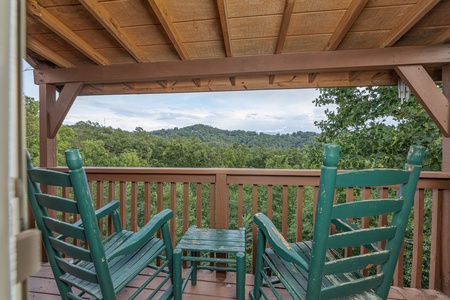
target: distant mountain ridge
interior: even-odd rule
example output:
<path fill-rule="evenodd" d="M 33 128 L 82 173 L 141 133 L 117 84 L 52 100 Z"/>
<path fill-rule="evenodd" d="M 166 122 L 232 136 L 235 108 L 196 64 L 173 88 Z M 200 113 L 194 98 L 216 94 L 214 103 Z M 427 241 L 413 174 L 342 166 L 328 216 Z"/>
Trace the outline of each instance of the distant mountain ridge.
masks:
<path fill-rule="evenodd" d="M 258 133 L 254 131 L 234 130 L 230 131 L 216 128 L 208 125 L 198 124 L 181 128 L 165 129 L 150 131 L 151 134 L 165 138 L 185 138 L 189 139 L 196 138 L 203 142 L 219 145 L 224 145 L 243 144 L 249 147 L 264 147 L 276 149 L 299 148 L 306 144 L 314 143 L 315 137 L 319 135 L 314 132 L 306 132 L 298 131 L 291 134 L 276 134 Z"/>

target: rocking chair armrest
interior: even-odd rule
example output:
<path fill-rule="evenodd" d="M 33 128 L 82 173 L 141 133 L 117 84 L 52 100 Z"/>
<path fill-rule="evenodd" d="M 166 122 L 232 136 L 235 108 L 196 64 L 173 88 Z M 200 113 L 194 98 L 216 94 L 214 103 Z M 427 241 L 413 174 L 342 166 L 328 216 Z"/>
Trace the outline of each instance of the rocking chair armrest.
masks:
<path fill-rule="evenodd" d="M 254 221 L 255 223 L 264 235 L 276 254 L 286 261 L 294 263 L 302 268 L 308 272 L 309 267 L 308 263 L 294 250 L 277 229 L 270 219 L 262 213 L 257 213 L 254 217 Z"/>
<path fill-rule="evenodd" d="M 108 257 L 109 261 L 114 258 L 118 256 L 127 254 L 136 250 L 147 242 L 155 235 L 157 231 L 165 225 L 173 216 L 173 212 L 169 209 L 165 209 L 156 215 L 143 227 L 139 231 L 135 233 L 129 238 L 120 246 L 113 251 Z"/>
<path fill-rule="evenodd" d="M 95 211 L 96 219 L 99 220 L 104 217 L 108 215 L 113 211 L 118 209 L 120 204 L 118 200 L 113 200 Z M 73 225 L 78 226 L 82 226 L 82 221 L 81 219 L 74 223 L 73 224 Z"/>

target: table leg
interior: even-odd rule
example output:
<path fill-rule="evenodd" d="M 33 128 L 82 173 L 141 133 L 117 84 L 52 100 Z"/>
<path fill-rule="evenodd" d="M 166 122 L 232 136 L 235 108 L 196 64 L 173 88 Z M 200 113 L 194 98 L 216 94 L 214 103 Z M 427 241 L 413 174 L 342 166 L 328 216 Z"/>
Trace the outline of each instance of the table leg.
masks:
<path fill-rule="evenodd" d="M 238 252 L 236 255 L 236 298 L 237 300 L 241 300 L 245 299 L 245 279 L 246 269 L 245 267 L 246 263 L 245 258 L 245 254 L 242 252 Z"/>
<path fill-rule="evenodd" d="M 197 273 L 198 267 L 197 269 L 198 262 L 194 261 L 191 261 L 192 274 L 191 275 L 191 282 L 192 286 L 195 286 L 197 283 Z M 193 257 L 195 257 L 199 255 L 199 253 L 197 252 L 192 252 L 191 255 Z"/>
<path fill-rule="evenodd" d="M 182 254 L 180 249 L 175 249 L 173 253 L 173 290 L 174 300 L 181 300 L 182 298 L 182 263 L 181 258 Z"/>

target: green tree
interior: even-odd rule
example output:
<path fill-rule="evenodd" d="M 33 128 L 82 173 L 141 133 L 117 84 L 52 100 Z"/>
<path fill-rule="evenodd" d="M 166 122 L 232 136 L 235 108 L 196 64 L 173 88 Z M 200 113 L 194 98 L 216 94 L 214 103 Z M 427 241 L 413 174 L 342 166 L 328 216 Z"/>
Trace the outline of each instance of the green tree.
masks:
<path fill-rule="evenodd" d="M 26 110 L 25 115 L 26 113 L 26 147 L 30 154 L 33 160 L 33 164 L 36 166 L 39 165 L 39 102 L 33 98 L 25 95 L 23 97 L 24 105 Z"/>
<path fill-rule="evenodd" d="M 440 170 L 441 160 L 441 134 L 436 126 L 417 100 L 413 97 L 403 103 L 398 99 L 396 87 L 369 87 L 367 88 L 332 88 L 320 90 L 320 96 L 314 101 L 317 107 L 332 106 L 336 109 L 325 109 L 326 119 L 314 122 L 321 131 L 318 140 L 321 144 L 332 142 L 341 145 L 341 154 L 340 167 L 350 169 L 372 167 L 401 167 L 410 145 L 419 144 L 427 148 L 426 160 L 424 164 L 424 169 L 433 170 Z M 310 150 L 318 151 L 323 146 L 319 145 Z"/>

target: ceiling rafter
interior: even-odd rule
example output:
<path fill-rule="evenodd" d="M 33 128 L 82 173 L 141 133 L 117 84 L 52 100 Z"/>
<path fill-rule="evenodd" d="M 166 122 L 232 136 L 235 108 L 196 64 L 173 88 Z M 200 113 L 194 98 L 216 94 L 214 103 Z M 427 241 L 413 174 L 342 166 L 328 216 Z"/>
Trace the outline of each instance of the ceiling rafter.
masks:
<path fill-rule="evenodd" d="M 276 49 L 275 54 L 281 54 L 283 50 L 285 43 L 289 26 L 295 2 L 295 0 L 286 0 L 282 21 L 281 23 L 279 35 Z"/>
<path fill-rule="evenodd" d="M 233 55 L 232 47 L 231 42 L 231 37 L 228 17 L 226 0 L 217 0 L 218 11 L 221 25 L 221 27 L 223 38 L 225 48 L 225 52 L 227 57 L 232 57 Z M 235 86 L 235 78 L 230 78 L 230 83 L 231 81 L 232 86 Z"/>
<path fill-rule="evenodd" d="M 176 50 L 178 54 L 182 60 L 189 60 L 190 58 L 187 50 L 184 45 L 180 35 L 174 25 L 170 14 L 166 8 L 163 0 L 147 0 L 156 15 L 158 19 Z"/>
<path fill-rule="evenodd" d="M 103 5 L 99 4 L 98 0 L 80 0 L 79 2 L 90 12 L 105 29 L 130 53 L 137 62 L 151 62 L 142 52 L 134 41 L 128 37 L 128 36 L 122 29 L 115 17 L 110 14 L 104 7 Z"/>
<path fill-rule="evenodd" d="M 427 13 L 435 6 L 441 1 L 439 0 L 424 0 L 417 2 L 409 12 L 402 17 L 399 21 L 393 28 L 386 36 L 382 41 L 380 47 L 388 47 L 392 46 L 410 29 Z"/>
<path fill-rule="evenodd" d="M 31 36 L 28 36 L 27 40 L 26 47 L 32 51 L 47 59 L 56 65 L 62 68 L 72 68 L 76 66 L 70 62 L 62 57 L 51 49 L 46 46 Z"/>
<path fill-rule="evenodd" d="M 328 51 L 337 49 L 337 48 L 343 39 L 366 5 L 369 0 L 353 0 L 350 4 L 348 8 L 345 12 L 338 25 L 329 40 L 324 50 Z"/>
<path fill-rule="evenodd" d="M 45 8 L 40 5 L 34 0 L 27 0 L 27 12 L 33 16 L 47 27 L 57 34 L 67 42 L 73 46 L 86 56 L 99 65 L 111 65 L 110 61 L 93 48 L 90 44 L 85 41 L 73 31 L 50 13 Z"/>
<path fill-rule="evenodd" d="M 226 55 L 228 57 L 232 57 L 232 50 L 230 34 L 230 29 L 228 20 L 227 5 L 226 0 L 217 0 L 217 3 L 220 20 L 223 37 Z"/>

